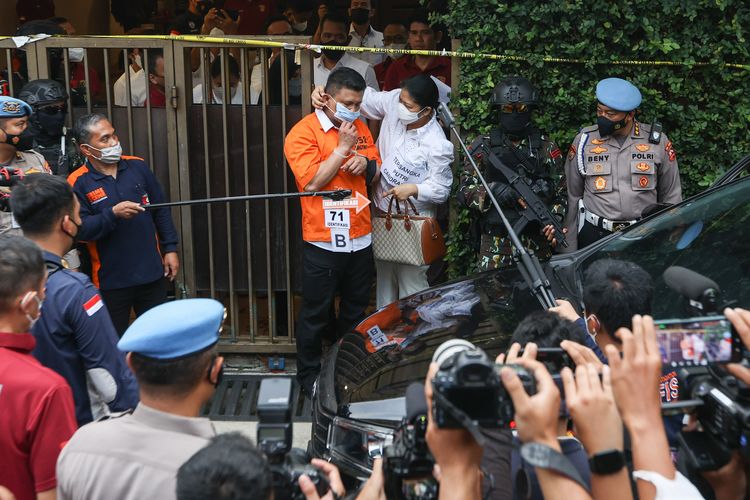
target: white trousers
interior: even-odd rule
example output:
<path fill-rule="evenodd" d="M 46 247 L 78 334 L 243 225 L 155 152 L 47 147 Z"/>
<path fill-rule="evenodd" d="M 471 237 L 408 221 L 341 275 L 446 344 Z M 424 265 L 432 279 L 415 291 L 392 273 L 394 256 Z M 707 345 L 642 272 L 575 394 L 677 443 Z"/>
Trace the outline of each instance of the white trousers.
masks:
<path fill-rule="evenodd" d="M 426 274 L 429 266 L 416 266 L 383 261 L 375 259 L 377 278 L 377 283 L 376 302 L 378 309 L 397 300 L 426 289 L 429 287 Z"/>

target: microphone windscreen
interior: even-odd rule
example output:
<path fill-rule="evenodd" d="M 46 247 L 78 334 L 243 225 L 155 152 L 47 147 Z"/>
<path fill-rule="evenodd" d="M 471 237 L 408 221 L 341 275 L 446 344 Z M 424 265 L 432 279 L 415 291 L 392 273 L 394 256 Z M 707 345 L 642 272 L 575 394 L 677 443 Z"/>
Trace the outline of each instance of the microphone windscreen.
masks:
<path fill-rule="evenodd" d="M 427 405 L 425 395 L 425 388 L 422 383 L 414 382 L 407 387 L 405 398 L 406 414 L 407 421 L 412 422 L 418 416 L 427 414 Z"/>
<path fill-rule="evenodd" d="M 684 296 L 692 300 L 700 300 L 706 290 L 713 289 L 720 293 L 720 288 L 716 282 L 692 270 L 679 266 L 671 266 L 664 271 L 663 276 L 664 281 L 671 289 Z"/>

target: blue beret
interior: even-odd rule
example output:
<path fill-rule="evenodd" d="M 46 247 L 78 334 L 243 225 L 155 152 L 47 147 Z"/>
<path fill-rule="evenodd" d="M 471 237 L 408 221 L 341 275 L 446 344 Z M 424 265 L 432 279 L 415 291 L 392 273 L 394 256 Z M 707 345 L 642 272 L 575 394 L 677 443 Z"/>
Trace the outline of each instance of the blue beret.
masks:
<path fill-rule="evenodd" d="M 639 89 L 626 80 L 618 78 L 608 78 L 600 81 L 596 87 L 596 96 L 598 101 L 608 107 L 618 111 L 628 112 L 637 109 L 641 103 L 642 97 Z"/>
<path fill-rule="evenodd" d="M 151 309 L 137 318 L 120 339 L 117 346 L 122 352 L 134 352 L 157 359 L 172 359 L 198 352 L 216 343 L 225 315 L 225 309 L 222 303 L 212 299 L 185 299 L 165 303 Z"/>
<path fill-rule="evenodd" d="M 9 96 L 0 96 L 0 118 L 15 118 L 29 116 L 32 114 L 32 109 L 26 102 Z"/>

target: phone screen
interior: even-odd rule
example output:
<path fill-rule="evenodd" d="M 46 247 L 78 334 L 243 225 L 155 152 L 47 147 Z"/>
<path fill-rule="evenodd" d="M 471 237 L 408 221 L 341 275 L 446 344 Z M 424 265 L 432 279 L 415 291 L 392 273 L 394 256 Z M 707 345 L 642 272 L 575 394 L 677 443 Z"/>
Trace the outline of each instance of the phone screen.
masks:
<path fill-rule="evenodd" d="M 710 363 L 720 363 L 735 362 L 741 359 L 742 342 L 733 331 L 731 323 L 723 316 L 714 316 L 686 319 L 664 320 L 655 321 L 657 342 L 662 356 L 663 363 L 673 367 L 703 365 Z"/>

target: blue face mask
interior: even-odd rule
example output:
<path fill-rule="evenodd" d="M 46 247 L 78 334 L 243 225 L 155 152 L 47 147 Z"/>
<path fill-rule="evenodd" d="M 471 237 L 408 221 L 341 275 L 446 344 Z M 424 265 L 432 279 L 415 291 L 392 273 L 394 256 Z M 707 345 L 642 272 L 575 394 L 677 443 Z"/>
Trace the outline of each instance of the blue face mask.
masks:
<path fill-rule="evenodd" d="M 347 107 L 340 103 L 336 102 L 336 111 L 333 110 L 329 107 L 328 109 L 334 112 L 334 116 L 340 120 L 352 123 L 360 117 L 360 111 L 350 111 Z"/>

